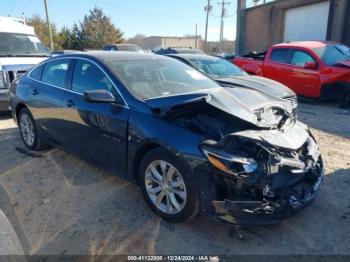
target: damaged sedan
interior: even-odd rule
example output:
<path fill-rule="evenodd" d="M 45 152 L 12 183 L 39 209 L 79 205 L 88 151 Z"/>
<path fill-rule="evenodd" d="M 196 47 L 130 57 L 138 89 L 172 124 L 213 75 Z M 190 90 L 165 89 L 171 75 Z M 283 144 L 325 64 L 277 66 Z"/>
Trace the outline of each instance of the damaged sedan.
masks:
<path fill-rule="evenodd" d="M 323 175 L 323 165 L 318 146 L 307 126 L 297 120 L 295 105 L 281 98 L 256 90 L 238 86 L 226 89 L 195 69 L 174 59 L 157 55 L 125 52 L 91 52 L 54 57 L 36 66 L 24 76 L 12 84 L 10 93 L 13 116 L 18 125 L 23 142 L 29 150 L 42 150 L 50 146 L 55 146 L 138 184 L 149 207 L 162 218 L 171 222 L 185 222 L 201 214 L 232 224 L 271 224 L 279 222 L 311 202 L 319 190 Z"/>

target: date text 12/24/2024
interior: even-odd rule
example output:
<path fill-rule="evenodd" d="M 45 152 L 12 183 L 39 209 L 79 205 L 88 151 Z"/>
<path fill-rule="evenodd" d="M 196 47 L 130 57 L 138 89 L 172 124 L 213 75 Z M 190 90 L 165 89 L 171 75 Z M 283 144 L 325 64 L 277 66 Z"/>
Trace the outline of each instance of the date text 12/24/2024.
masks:
<path fill-rule="evenodd" d="M 174 255 L 164 256 L 160 255 L 150 256 L 145 256 L 139 255 L 141 256 L 128 256 L 127 259 L 129 261 L 214 261 L 218 261 L 217 257 L 213 256 L 190 256 L 178 256 Z"/>

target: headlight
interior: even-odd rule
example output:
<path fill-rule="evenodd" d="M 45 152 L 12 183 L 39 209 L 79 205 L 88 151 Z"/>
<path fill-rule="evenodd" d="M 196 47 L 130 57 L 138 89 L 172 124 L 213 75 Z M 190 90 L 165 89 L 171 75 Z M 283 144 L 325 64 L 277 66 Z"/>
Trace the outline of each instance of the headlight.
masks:
<path fill-rule="evenodd" d="M 208 160 L 213 166 L 222 171 L 227 173 L 236 174 L 244 172 L 245 173 L 250 173 L 254 172 L 257 168 L 257 164 L 255 160 L 251 158 L 247 158 L 233 155 L 225 153 L 211 152 L 205 149 L 202 149 Z"/>

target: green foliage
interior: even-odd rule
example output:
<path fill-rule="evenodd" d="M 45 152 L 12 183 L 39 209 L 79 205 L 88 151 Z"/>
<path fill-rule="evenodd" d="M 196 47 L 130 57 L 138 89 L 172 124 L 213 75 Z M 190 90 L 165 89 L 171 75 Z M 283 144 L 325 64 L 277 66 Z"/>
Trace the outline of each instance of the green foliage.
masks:
<path fill-rule="evenodd" d="M 102 9 L 94 7 L 94 9 L 90 10 L 89 15 L 85 15 L 84 19 L 78 25 L 74 25 L 73 29 L 73 33 L 77 39 L 81 40 L 80 41 L 81 48 L 100 49 L 104 44 L 121 43 L 125 40 L 122 39 L 123 34 L 111 21 L 111 19 L 104 14 Z"/>
<path fill-rule="evenodd" d="M 104 14 L 102 9 L 95 7 L 89 11 L 89 14 L 84 16 L 83 20 L 72 26 L 72 28 L 64 27 L 58 33 L 55 25 L 51 24 L 52 31 L 55 50 L 64 49 L 75 49 L 79 50 L 88 49 L 101 49 L 104 44 L 123 43 L 124 41 L 122 32 L 112 23 L 110 18 Z M 36 33 L 42 42 L 47 46 L 49 46 L 49 35 L 46 20 L 43 19 L 36 15 L 29 19 L 28 24 L 34 26 Z"/>

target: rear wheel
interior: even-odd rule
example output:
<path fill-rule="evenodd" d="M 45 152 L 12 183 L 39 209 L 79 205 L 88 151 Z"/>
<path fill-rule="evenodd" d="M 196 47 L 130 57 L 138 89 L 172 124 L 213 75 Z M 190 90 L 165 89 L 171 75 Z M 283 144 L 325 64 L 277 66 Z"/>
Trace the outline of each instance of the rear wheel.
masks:
<path fill-rule="evenodd" d="M 20 110 L 18 118 L 18 123 L 21 136 L 23 142 L 28 149 L 36 151 L 42 150 L 48 147 L 47 146 L 47 145 L 43 143 L 42 138 L 35 122 L 30 112 L 27 108 L 24 108 Z"/>
<path fill-rule="evenodd" d="M 190 220 L 199 214 L 199 196 L 192 175 L 192 173 L 184 162 L 166 150 L 158 148 L 151 151 L 145 156 L 141 163 L 139 173 L 139 180 L 143 195 L 147 203 L 153 211 L 166 220 L 170 222 L 182 222 Z"/>

